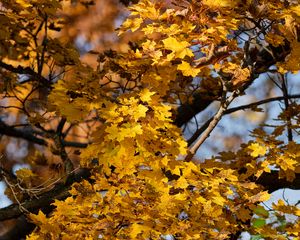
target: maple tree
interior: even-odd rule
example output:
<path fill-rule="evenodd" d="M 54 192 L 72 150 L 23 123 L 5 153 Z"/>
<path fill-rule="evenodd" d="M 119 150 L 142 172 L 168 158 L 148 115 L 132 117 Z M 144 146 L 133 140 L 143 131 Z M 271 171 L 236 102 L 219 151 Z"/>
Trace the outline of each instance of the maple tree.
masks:
<path fill-rule="evenodd" d="M 95 1 L 37 0 L 1 1 L 0 28 L 0 61 L 1 117 L 0 121 L 1 145 L 1 179 L 6 185 L 5 193 L 14 203 L 0 210 L 0 220 L 13 227 L 7 234 L 12 234 L 19 224 L 32 223 L 27 239 L 168 239 L 238 239 L 242 232 L 248 232 L 256 239 L 296 239 L 300 237 L 300 208 L 280 199 L 269 209 L 260 204 L 270 198 L 271 193 L 282 188 L 300 189 L 299 134 L 299 94 L 289 94 L 287 74 L 300 70 L 299 53 L 300 5 L 298 1 L 252 0 L 243 1 L 237 0 L 191 0 L 161 1 L 151 0 L 127 1 L 99 0 Z M 232 149 L 227 149 L 210 158 L 199 161 L 197 151 L 207 141 L 223 116 L 247 109 L 260 113 L 259 105 L 283 101 L 282 111 L 278 113 L 276 126 L 264 123 L 251 132 L 252 139 Z M 246 96 L 254 83 L 267 76 L 268 84 L 280 88 L 282 95 L 233 107 L 229 105 Z M 185 138 L 185 126 L 213 104 L 217 106 L 216 113 L 201 126 L 197 119 L 189 138 Z M 29 167 L 13 171 L 14 164 L 26 162 Z M 26 151 L 19 160 L 13 153 Z M 115 32 L 115 22 L 125 19 Z M 268 132 L 263 126 L 273 129 Z"/>

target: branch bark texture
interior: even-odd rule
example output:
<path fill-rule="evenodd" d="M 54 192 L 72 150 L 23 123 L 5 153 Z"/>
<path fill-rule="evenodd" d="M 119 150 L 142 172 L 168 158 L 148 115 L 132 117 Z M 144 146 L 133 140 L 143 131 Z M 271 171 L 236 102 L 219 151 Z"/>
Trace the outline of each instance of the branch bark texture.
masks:
<path fill-rule="evenodd" d="M 81 169 L 73 175 L 70 175 L 67 180 L 66 183 L 62 183 L 58 184 L 52 189 L 38 196 L 38 198 L 33 199 L 29 199 L 21 203 L 23 208 L 24 208 L 30 212 L 35 213 L 40 209 L 44 211 L 45 213 L 49 213 L 53 208 L 50 203 L 53 203 L 55 199 L 61 200 L 65 199 L 70 196 L 69 192 L 71 186 L 74 182 L 78 182 L 84 179 L 88 179 L 90 176 L 89 170 L 85 169 Z M 24 214 L 23 212 L 18 204 L 13 204 L 1 209 L 0 210 L 0 221 L 16 218 Z"/>

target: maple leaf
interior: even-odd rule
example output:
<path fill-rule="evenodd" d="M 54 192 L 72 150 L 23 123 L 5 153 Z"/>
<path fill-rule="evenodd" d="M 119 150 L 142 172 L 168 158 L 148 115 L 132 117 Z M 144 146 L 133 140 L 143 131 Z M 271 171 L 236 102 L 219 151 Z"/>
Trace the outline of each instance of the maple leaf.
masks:
<path fill-rule="evenodd" d="M 144 118 L 146 115 L 147 110 L 148 112 L 148 107 L 147 107 L 143 105 L 139 104 L 138 106 L 134 108 L 134 113 L 132 115 L 134 120 L 137 121 L 141 118 Z"/>
<path fill-rule="evenodd" d="M 243 84 L 248 81 L 249 81 L 250 73 L 249 69 L 245 68 L 244 69 L 238 68 L 234 71 L 234 75 L 232 81 L 232 82 L 234 86 L 239 86 Z"/>
<path fill-rule="evenodd" d="M 257 202 L 261 202 L 269 200 L 271 195 L 268 192 L 264 191 L 265 192 L 261 192 L 249 198 L 249 201 L 253 203 Z"/>
<path fill-rule="evenodd" d="M 16 3 L 20 4 L 23 8 L 27 8 L 32 6 L 33 5 L 29 2 L 31 1 L 25 0 L 16 0 Z"/>
<path fill-rule="evenodd" d="M 30 216 L 33 222 L 34 220 L 34 222 L 39 224 L 42 223 L 47 223 L 48 221 L 48 220 L 45 214 L 41 211 L 39 211 L 37 215 L 33 214 L 30 215 Z"/>
<path fill-rule="evenodd" d="M 16 173 L 17 177 L 21 179 L 29 178 L 31 177 L 35 177 L 38 175 L 34 173 L 33 173 L 31 169 L 23 168 L 22 168 L 16 171 Z"/>
<path fill-rule="evenodd" d="M 196 77 L 201 70 L 198 68 L 193 68 L 188 62 L 182 61 L 182 63 L 178 65 L 177 69 L 182 71 L 183 75 L 185 76 L 189 76 Z"/>
<path fill-rule="evenodd" d="M 234 8 L 238 3 L 238 1 L 236 0 L 205 0 L 202 2 L 210 7 L 214 8 L 218 8 L 221 7 L 221 8 L 225 7 Z"/>
<path fill-rule="evenodd" d="M 139 29 L 143 21 L 143 19 L 141 18 L 136 18 L 132 19 L 126 19 L 126 21 L 122 24 L 122 28 L 119 31 L 118 35 L 124 34 L 125 30 L 123 30 L 123 28 L 125 29 L 129 29 L 133 32 L 134 32 Z"/>
<path fill-rule="evenodd" d="M 249 151 L 250 149 L 251 151 L 250 155 L 253 157 L 264 156 L 267 152 L 267 147 L 264 146 L 259 144 L 260 143 L 251 143 L 248 147 Z"/>
<path fill-rule="evenodd" d="M 152 92 L 148 89 L 146 88 L 142 90 L 139 95 L 140 95 L 140 97 L 143 102 L 150 103 L 152 98 L 151 95 L 152 97 L 155 93 L 156 92 Z"/>
<path fill-rule="evenodd" d="M 266 220 L 261 218 L 255 218 L 252 222 L 254 227 L 256 228 L 260 228 L 264 226 L 265 224 L 266 226 Z"/>
<path fill-rule="evenodd" d="M 179 58 L 183 59 L 185 56 L 189 56 L 191 57 L 193 56 L 193 52 L 188 48 L 190 45 L 191 44 L 185 41 L 178 41 L 176 38 L 172 37 L 168 37 L 168 38 L 163 40 L 163 41 L 165 48 L 172 51 L 172 53 L 167 56 L 168 60 L 172 60 L 174 58 Z"/>
<path fill-rule="evenodd" d="M 284 73 L 288 70 L 289 71 L 296 72 L 300 70 L 300 62 L 298 61 L 300 53 L 300 43 L 299 43 L 295 40 L 293 40 L 292 45 L 292 50 L 290 54 L 286 57 L 286 61 L 282 63 L 278 63 L 279 68 L 280 66 L 280 70 L 283 74 Z"/>
<path fill-rule="evenodd" d="M 139 235 L 145 231 L 146 230 L 144 225 L 139 224 L 137 223 L 133 223 L 130 227 L 130 234 L 129 234 L 132 239 L 136 239 L 138 235 Z"/>
<path fill-rule="evenodd" d="M 281 169 L 286 170 L 290 169 L 291 170 L 295 170 L 295 166 L 299 163 L 297 161 L 287 156 L 280 156 L 276 159 L 276 163 Z"/>

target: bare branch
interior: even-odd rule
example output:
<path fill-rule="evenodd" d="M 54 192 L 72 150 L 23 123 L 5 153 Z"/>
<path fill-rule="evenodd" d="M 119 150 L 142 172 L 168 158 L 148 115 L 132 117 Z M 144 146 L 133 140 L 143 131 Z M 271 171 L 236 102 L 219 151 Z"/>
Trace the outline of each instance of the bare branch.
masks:
<path fill-rule="evenodd" d="M 0 120 L 0 133 L 1 135 L 5 135 L 10 137 L 21 138 L 30 142 L 41 145 L 47 146 L 47 143 L 45 139 L 36 137 L 36 136 L 32 134 L 34 132 L 31 130 L 26 130 L 16 129 L 17 126 L 10 126 L 8 125 L 4 122 Z M 63 147 L 69 147 L 82 148 L 86 148 L 88 145 L 88 143 L 84 143 L 69 141 L 62 140 L 61 143 Z"/>
<path fill-rule="evenodd" d="M 56 129 L 57 134 L 62 135 L 62 131 L 64 126 L 66 122 L 66 118 L 64 117 L 62 117 L 57 127 L 57 131 Z"/>
<path fill-rule="evenodd" d="M 208 56 L 202 57 L 194 61 L 196 67 L 200 67 L 201 66 L 210 64 L 214 62 L 220 58 L 222 58 L 228 56 L 229 52 L 229 50 L 228 46 L 221 47 L 217 49 L 216 50 L 216 46 L 213 44 L 212 44 L 209 50 Z"/>
<path fill-rule="evenodd" d="M 283 96 L 266 99 L 252 103 L 236 107 L 228 109 L 223 112 L 223 115 L 231 114 L 231 113 L 242 110 L 250 109 L 257 106 L 268 103 L 276 101 L 281 101 L 285 99 L 285 97 L 289 98 L 290 99 L 300 98 L 300 94 L 295 94 L 293 95 Z M 196 131 L 190 139 L 188 139 L 188 144 L 189 146 L 206 130 L 210 123 L 213 119 L 213 117 L 212 117 Z"/>
<path fill-rule="evenodd" d="M 70 147 L 81 148 L 85 148 L 87 147 L 89 143 L 84 143 L 69 141 L 62 140 L 61 142 L 64 147 Z"/>
<path fill-rule="evenodd" d="M 211 121 L 208 126 L 203 133 L 203 134 L 189 150 L 189 151 L 185 159 L 185 161 L 190 161 L 192 158 L 196 153 L 196 152 L 203 143 L 209 136 L 210 134 L 216 126 L 221 119 L 224 113 L 230 104 L 236 97 L 237 96 L 239 91 L 234 91 L 230 96 L 223 101 L 221 103 L 220 107 L 218 111 Z"/>
<path fill-rule="evenodd" d="M 278 74 L 279 77 L 282 81 L 282 85 L 281 89 L 283 94 L 284 100 L 285 110 L 288 111 L 290 105 L 288 99 L 289 101 L 288 94 L 287 81 L 286 76 L 281 75 L 283 74 Z M 287 116 L 286 122 L 287 120 L 287 126 L 288 140 L 289 142 L 293 141 L 292 125 L 291 116 Z"/>
<path fill-rule="evenodd" d="M 11 72 L 19 74 L 26 74 L 31 76 L 35 78 L 40 81 L 43 85 L 50 88 L 51 82 L 39 74 L 34 71 L 34 70 L 29 67 L 23 67 L 19 65 L 18 67 L 15 67 L 11 65 L 0 61 L 0 68 L 3 68 Z"/>
<path fill-rule="evenodd" d="M 47 211 L 45 212 L 49 212 L 54 208 L 49 205 L 54 202 L 55 199 L 62 200 L 70 196 L 69 191 L 73 183 L 81 181 L 83 179 L 87 179 L 91 176 L 89 170 L 85 169 L 80 169 L 78 172 L 68 178 L 65 184 L 57 184 L 54 188 L 49 191 L 42 194 L 35 199 L 30 199 L 21 203 L 23 208 L 30 212 L 36 213 L 39 209 Z M 19 207 L 19 204 L 13 204 L 9 206 L 1 209 L 0 210 L 0 221 L 8 220 L 9 219 L 16 218 L 24 213 L 22 211 Z"/>
<path fill-rule="evenodd" d="M 26 131 L 18 130 L 6 124 L 2 121 L 0 119 L 0 134 L 12 137 L 21 138 L 34 143 L 41 145 L 47 146 L 47 142 L 43 139 L 37 137 L 32 134 L 30 133 L 32 132 Z"/>

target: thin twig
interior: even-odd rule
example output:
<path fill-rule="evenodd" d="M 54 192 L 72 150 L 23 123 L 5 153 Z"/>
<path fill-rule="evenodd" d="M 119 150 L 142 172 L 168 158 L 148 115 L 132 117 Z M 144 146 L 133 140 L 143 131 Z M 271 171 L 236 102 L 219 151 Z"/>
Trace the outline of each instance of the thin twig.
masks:
<path fill-rule="evenodd" d="M 33 143 L 41 145 L 47 146 L 48 144 L 46 140 L 42 138 L 39 138 L 34 135 L 32 130 L 28 131 L 14 128 L 19 126 L 11 126 L 0 120 L 0 133 L 1 135 L 5 135 L 10 137 L 21 138 Z M 85 148 L 87 147 L 89 143 L 85 143 L 69 141 L 66 141 L 62 139 L 60 144 L 64 147 L 68 147 Z M 49 132 L 48 136 L 50 139 L 52 135 L 53 137 L 53 132 Z M 41 133 L 36 133 L 39 134 Z"/>
<path fill-rule="evenodd" d="M 57 127 L 56 133 L 60 135 L 62 135 L 62 131 L 66 122 L 67 119 L 64 117 L 62 117 Z"/>
<path fill-rule="evenodd" d="M 45 24 L 44 25 L 44 37 L 42 43 L 42 48 L 43 46 L 41 54 L 39 61 L 40 60 L 38 67 L 38 74 L 40 74 L 41 75 L 43 70 L 45 59 L 46 50 L 47 46 L 48 36 L 48 25 L 47 27 L 48 16 L 46 15 L 44 19 Z"/>
<path fill-rule="evenodd" d="M 218 111 L 211 121 L 208 126 L 205 130 L 202 135 L 190 149 L 185 159 L 185 161 L 190 161 L 192 158 L 196 153 L 199 148 L 209 136 L 210 134 L 216 126 L 221 119 L 224 113 L 228 107 L 231 102 L 238 96 L 239 91 L 237 90 L 233 92 L 232 93 L 232 94 L 222 102 Z M 226 93 L 225 90 L 224 93 Z"/>
<path fill-rule="evenodd" d="M 288 91 L 286 77 L 282 76 L 282 74 L 278 74 L 279 77 L 282 81 L 282 91 L 284 99 L 285 112 L 289 110 L 289 105 Z M 293 141 L 292 125 L 291 116 L 288 114 L 286 118 L 287 125 L 288 141 L 291 142 Z"/>
<path fill-rule="evenodd" d="M 198 67 L 209 64 L 209 63 L 213 62 L 217 59 L 222 56 L 224 57 L 229 52 L 229 48 L 227 46 L 223 47 L 221 47 L 218 49 L 217 50 L 215 44 L 212 44 L 210 47 L 209 51 L 207 56 L 199 58 L 194 61 L 195 66 Z"/>
<path fill-rule="evenodd" d="M 250 109 L 257 106 L 271 102 L 284 100 L 284 97 L 282 96 L 278 97 L 275 97 L 267 99 L 266 99 L 252 103 L 228 109 L 223 112 L 223 116 L 224 115 L 230 114 L 237 111 Z M 193 135 L 189 140 L 188 138 L 188 144 L 189 146 L 206 130 L 210 123 L 213 119 L 213 117 L 212 117 L 203 124 Z M 289 95 L 287 96 L 289 99 L 300 98 L 300 94 L 296 94 L 292 95 Z"/>
<path fill-rule="evenodd" d="M 5 175 L 2 176 L 4 181 L 10 189 L 12 193 L 14 198 L 18 205 L 20 211 L 25 214 L 27 214 L 30 212 L 25 208 L 23 207 L 17 196 L 15 191 L 14 190 L 14 185 L 9 182 Z"/>
<path fill-rule="evenodd" d="M 0 61 L 0 68 L 3 68 L 11 72 L 19 74 L 25 74 L 30 75 L 41 82 L 44 86 L 51 88 L 51 82 L 49 81 L 41 75 L 39 74 L 29 67 L 23 67 L 20 65 L 17 67 L 15 67 L 9 64 L 3 63 L 5 62 Z"/>
<path fill-rule="evenodd" d="M 70 196 L 69 190 L 70 190 L 72 183 L 80 181 L 84 179 L 89 179 L 90 175 L 90 171 L 87 169 L 80 169 L 73 174 L 69 174 L 67 179 L 65 183 L 59 183 L 55 184 L 54 188 L 48 191 L 41 194 L 38 199 L 32 199 L 26 200 L 20 204 L 25 208 L 29 211 L 36 213 L 40 209 L 49 209 L 49 207 L 54 201 L 54 199 L 62 200 Z M 4 208 L 0 209 L 0 221 L 15 218 L 23 214 L 23 213 L 19 208 L 18 204 L 12 204 Z"/>

